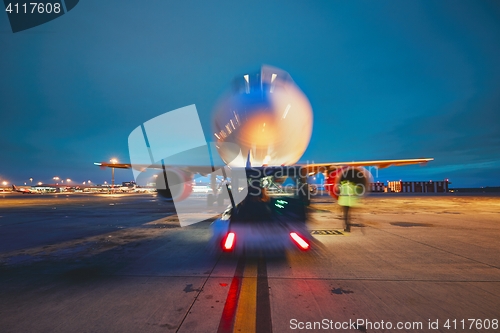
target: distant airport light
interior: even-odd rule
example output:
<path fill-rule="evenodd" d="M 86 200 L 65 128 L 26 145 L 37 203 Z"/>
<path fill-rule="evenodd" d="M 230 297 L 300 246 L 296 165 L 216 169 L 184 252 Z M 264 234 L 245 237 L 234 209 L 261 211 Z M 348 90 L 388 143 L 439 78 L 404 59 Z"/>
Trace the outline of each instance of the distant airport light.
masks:
<path fill-rule="evenodd" d="M 42 182 L 41 182 L 36 183 L 40 186 L 41 184 L 42 186 Z"/>
<path fill-rule="evenodd" d="M 225 251 L 230 251 L 233 249 L 235 238 L 235 233 L 231 232 L 229 232 L 224 242 L 223 249 Z"/>
<path fill-rule="evenodd" d="M 6 183 L 8 182 L 4 181 L 1 183 L 5 186 L 8 184 Z"/>
<path fill-rule="evenodd" d="M 98 162 L 94 162 L 94 165 L 98 166 L 102 166 L 102 163 Z"/>
<path fill-rule="evenodd" d="M 292 239 L 302 250 L 306 250 L 309 248 L 309 244 L 295 232 L 291 232 L 290 235 Z"/>
<path fill-rule="evenodd" d="M 66 179 L 67 183 L 71 182 L 71 179 Z"/>
<path fill-rule="evenodd" d="M 112 190 L 114 193 L 114 186 L 115 182 L 114 175 L 115 169 L 116 168 L 112 167 L 112 183 L 111 188 L 112 186 Z M 119 161 L 115 158 L 113 158 L 109 161 L 113 164 L 115 164 Z M 89 182 L 90 184 L 90 181 Z"/>

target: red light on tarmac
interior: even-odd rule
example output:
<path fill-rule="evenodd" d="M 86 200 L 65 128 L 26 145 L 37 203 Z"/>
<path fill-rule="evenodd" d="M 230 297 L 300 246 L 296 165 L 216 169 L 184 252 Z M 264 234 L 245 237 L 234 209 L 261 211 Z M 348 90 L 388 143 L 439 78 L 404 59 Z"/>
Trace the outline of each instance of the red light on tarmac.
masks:
<path fill-rule="evenodd" d="M 291 231 L 290 236 L 295 243 L 303 250 L 305 250 L 309 249 L 309 244 L 295 232 L 292 232 Z"/>
<path fill-rule="evenodd" d="M 223 250 L 226 251 L 232 251 L 234 245 L 235 237 L 235 233 L 231 232 L 229 233 L 228 233 L 223 243 Z"/>

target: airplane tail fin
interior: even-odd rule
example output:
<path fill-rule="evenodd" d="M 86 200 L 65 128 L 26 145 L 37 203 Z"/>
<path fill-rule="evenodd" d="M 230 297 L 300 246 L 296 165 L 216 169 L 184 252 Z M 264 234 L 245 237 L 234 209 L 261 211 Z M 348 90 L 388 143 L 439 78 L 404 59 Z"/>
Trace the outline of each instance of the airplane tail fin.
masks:
<path fill-rule="evenodd" d="M 12 183 L 12 188 L 15 192 L 17 189 L 17 187 L 13 184 Z"/>

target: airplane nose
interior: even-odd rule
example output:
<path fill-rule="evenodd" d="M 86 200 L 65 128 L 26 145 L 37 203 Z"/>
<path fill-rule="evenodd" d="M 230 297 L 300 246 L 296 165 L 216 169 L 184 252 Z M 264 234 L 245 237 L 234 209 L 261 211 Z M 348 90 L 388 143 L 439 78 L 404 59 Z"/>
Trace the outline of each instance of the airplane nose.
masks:
<path fill-rule="evenodd" d="M 251 75 L 245 74 L 234 79 L 231 91 L 222 97 L 214 110 L 213 124 L 214 138 L 219 143 L 232 142 L 241 148 L 242 156 L 247 156 L 250 151 L 252 165 L 289 165 L 297 162 L 307 148 L 312 132 L 312 110 L 308 99 L 287 73 L 279 69 L 264 65 L 259 72 Z M 226 161 L 224 150 L 219 148 L 219 155 Z M 232 163 L 227 163 L 232 166 L 245 166 Z"/>
<path fill-rule="evenodd" d="M 279 140 L 276 129 L 276 121 L 272 114 L 260 112 L 256 110 L 253 115 L 247 118 L 247 121 L 242 126 L 239 132 L 239 140 L 246 145 L 252 145 L 259 149 L 274 144 Z"/>

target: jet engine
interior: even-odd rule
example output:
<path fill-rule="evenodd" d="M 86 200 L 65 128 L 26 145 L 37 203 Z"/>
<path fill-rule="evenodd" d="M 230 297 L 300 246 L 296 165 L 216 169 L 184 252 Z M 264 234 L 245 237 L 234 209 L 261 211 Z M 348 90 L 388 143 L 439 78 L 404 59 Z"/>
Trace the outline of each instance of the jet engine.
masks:
<path fill-rule="evenodd" d="M 178 201 L 185 200 L 192 192 L 192 174 L 178 169 L 172 168 L 168 168 L 163 172 L 157 174 L 156 181 L 157 194 L 169 200 L 174 200 Z"/>
<path fill-rule="evenodd" d="M 371 173 L 366 169 L 362 167 L 351 167 L 347 166 L 345 167 L 339 168 L 329 173 L 325 181 L 327 190 L 332 197 L 336 199 L 338 198 L 340 191 L 340 185 L 342 181 L 348 181 L 353 182 L 356 186 L 356 192 L 359 196 L 363 196 L 368 192 L 370 188 L 370 184 L 372 177 Z"/>

